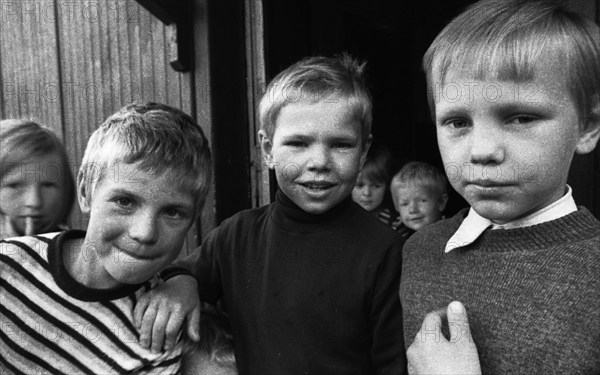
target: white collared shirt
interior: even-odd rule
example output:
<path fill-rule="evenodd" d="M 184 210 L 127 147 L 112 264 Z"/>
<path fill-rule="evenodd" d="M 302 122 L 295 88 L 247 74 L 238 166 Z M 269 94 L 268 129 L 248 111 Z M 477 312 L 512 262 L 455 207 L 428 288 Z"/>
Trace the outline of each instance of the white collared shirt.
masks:
<path fill-rule="evenodd" d="M 522 218 L 503 224 L 495 224 L 490 220 L 481 216 L 471 207 L 469 213 L 452 237 L 450 238 L 445 247 L 445 254 L 457 248 L 469 245 L 475 241 L 487 228 L 492 227 L 492 230 L 521 228 L 535 225 L 554 220 L 567 215 L 578 210 L 572 195 L 572 188 L 567 184 L 567 191 L 563 197 L 549 205 Z"/>

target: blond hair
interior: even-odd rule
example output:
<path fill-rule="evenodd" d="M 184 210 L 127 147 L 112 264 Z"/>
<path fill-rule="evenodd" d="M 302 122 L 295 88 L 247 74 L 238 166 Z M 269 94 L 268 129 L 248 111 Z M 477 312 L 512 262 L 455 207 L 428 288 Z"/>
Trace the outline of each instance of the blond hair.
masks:
<path fill-rule="evenodd" d="M 355 118 L 361 125 L 362 141 L 364 146 L 368 140 L 371 131 L 372 115 L 371 95 L 367 87 L 365 79 L 365 65 L 347 54 L 331 58 L 327 57 L 308 57 L 294 64 L 278 74 L 269 84 L 260 102 L 259 111 L 260 125 L 269 138 L 273 137 L 277 119 L 282 108 L 289 104 L 306 102 L 313 103 L 324 101 L 331 101 L 346 100 Z"/>
<path fill-rule="evenodd" d="M 481 0 L 472 5 L 449 23 L 438 35 L 424 55 L 423 64 L 427 79 L 429 105 L 433 118 L 439 88 L 444 86 L 446 76 L 450 70 L 468 75 L 477 80 L 493 77 L 502 81 L 526 82 L 532 80 L 536 73 L 536 64 L 554 61 L 564 69 L 569 94 L 576 104 L 579 119 L 586 131 L 587 124 L 597 121 L 600 114 L 600 29 L 595 23 L 567 10 L 563 0 Z"/>
<path fill-rule="evenodd" d="M 196 196 L 195 211 L 199 215 L 209 188 L 211 176 L 211 157 L 208 142 L 198 124 L 188 115 L 178 109 L 160 103 L 128 104 L 107 119 L 90 137 L 78 176 L 78 184 L 83 184 L 86 192 L 84 199 L 91 201 L 95 186 L 107 168 L 118 162 L 130 164 L 137 163 L 142 170 L 158 174 L 168 170 L 173 170 L 181 176 L 180 186 L 190 190 Z"/>

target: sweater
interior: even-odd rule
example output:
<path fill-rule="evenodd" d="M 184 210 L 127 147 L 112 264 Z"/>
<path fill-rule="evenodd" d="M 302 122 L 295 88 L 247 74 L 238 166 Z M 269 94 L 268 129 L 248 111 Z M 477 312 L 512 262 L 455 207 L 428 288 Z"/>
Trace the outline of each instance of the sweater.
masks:
<path fill-rule="evenodd" d="M 304 212 L 279 190 L 274 203 L 260 208 L 243 211 L 228 219 L 208 235 L 200 250 L 177 265 L 189 267 L 198 279 L 201 300 L 213 303 L 221 299 L 231 322 L 239 374 L 276 375 L 297 374 L 336 375 L 402 374 L 405 368 L 405 351 L 402 336 L 401 309 L 397 293 L 403 240 L 392 230 L 348 198 L 324 214 L 314 215 Z"/>
<path fill-rule="evenodd" d="M 453 300 L 461 301 L 465 305 L 474 342 L 478 349 L 483 374 L 600 374 L 600 223 L 585 207 L 579 210 L 558 219 L 529 227 L 506 230 L 487 230 L 472 244 L 444 253 L 445 244 L 457 229 L 467 213 L 466 208 L 452 218 L 425 227 L 415 233 L 407 242 L 404 249 L 400 295 L 403 308 L 405 342 L 408 347 L 416 337 L 426 313 L 444 308 Z"/>
<path fill-rule="evenodd" d="M 0 242 L 0 368 L 0 373 L 37 374 L 41 373 L 60 374 L 173 374 L 179 371 L 181 352 L 181 344 L 170 353 L 156 354 L 138 344 L 139 336 L 133 322 L 133 308 L 138 297 L 159 282 L 158 276 L 141 285 L 130 285 L 108 290 L 92 289 L 80 284 L 67 273 L 63 260 L 63 243 L 68 240 L 85 237 L 83 231 L 70 231 L 31 237 L 22 237 Z"/>

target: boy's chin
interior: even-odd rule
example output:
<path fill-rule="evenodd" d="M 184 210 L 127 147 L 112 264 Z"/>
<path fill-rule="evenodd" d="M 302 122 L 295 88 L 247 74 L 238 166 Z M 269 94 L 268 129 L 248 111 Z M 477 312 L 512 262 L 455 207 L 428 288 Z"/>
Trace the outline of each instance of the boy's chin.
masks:
<path fill-rule="evenodd" d="M 491 221 L 496 224 L 504 224 L 523 216 L 514 210 L 514 204 L 510 208 L 508 203 L 498 203 L 480 202 L 476 202 L 470 205 L 480 216 Z"/>

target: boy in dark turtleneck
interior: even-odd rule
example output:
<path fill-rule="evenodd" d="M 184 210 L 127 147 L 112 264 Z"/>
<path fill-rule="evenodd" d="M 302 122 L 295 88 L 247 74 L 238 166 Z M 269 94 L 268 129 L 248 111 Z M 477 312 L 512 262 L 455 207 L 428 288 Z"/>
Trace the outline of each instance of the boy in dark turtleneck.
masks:
<path fill-rule="evenodd" d="M 178 264 L 189 269 L 198 279 L 200 300 L 212 303 L 222 300 L 232 326 L 236 358 L 240 374 L 280 375 L 291 374 L 402 374 L 405 369 L 405 350 L 402 335 L 402 316 L 398 294 L 403 238 L 352 201 L 351 193 L 371 142 L 371 100 L 363 76 L 364 65 L 347 56 L 336 58 L 315 57 L 304 59 L 280 73 L 270 84 L 260 104 L 261 129 L 258 134 L 267 165 L 275 171 L 279 188 L 275 202 L 267 206 L 241 212 L 224 222 L 208 236 L 199 250 Z M 167 283 L 174 286 L 190 277 L 180 275 Z"/>

